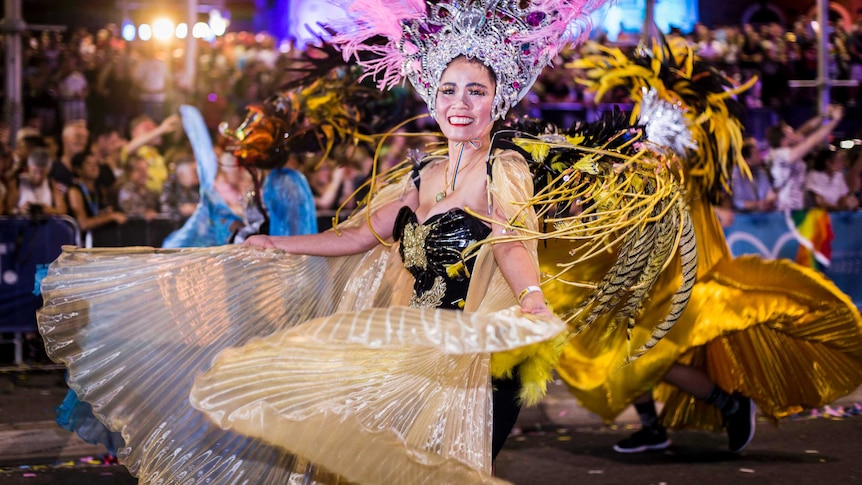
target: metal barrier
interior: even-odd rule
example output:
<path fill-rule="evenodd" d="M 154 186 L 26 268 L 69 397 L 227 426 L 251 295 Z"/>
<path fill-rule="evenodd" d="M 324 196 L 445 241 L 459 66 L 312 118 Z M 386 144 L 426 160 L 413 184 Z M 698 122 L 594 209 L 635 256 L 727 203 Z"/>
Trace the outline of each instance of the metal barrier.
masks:
<path fill-rule="evenodd" d="M 169 234 L 182 226 L 182 220 L 165 217 L 157 217 L 149 220 L 139 217 L 129 217 L 124 224 L 111 224 L 103 226 L 90 232 L 90 247 L 115 247 L 140 246 L 161 247 L 163 241 Z"/>
<path fill-rule="evenodd" d="M 779 212 L 767 213 L 736 213 L 732 224 L 724 229 L 728 244 L 733 255 L 756 254 L 768 259 L 775 259 L 779 258 L 795 260 L 799 245 L 783 213 Z M 862 211 L 830 212 L 831 225 L 834 237 L 831 243 L 831 264 L 822 270 L 840 289 L 849 295 L 857 307 L 862 307 L 862 239 L 856 236 L 862 232 Z"/>
<path fill-rule="evenodd" d="M 23 346 L 26 333 L 36 331 L 35 313 L 43 304 L 38 282 L 47 270 L 48 264 L 58 257 L 63 245 L 80 246 L 80 233 L 74 220 L 66 216 L 10 216 L 0 218 L 0 333 L 12 333 L 14 337 L 10 340 L 0 338 L 0 343 L 12 343 L 14 347 L 14 360 L 16 365 L 23 364 Z"/>

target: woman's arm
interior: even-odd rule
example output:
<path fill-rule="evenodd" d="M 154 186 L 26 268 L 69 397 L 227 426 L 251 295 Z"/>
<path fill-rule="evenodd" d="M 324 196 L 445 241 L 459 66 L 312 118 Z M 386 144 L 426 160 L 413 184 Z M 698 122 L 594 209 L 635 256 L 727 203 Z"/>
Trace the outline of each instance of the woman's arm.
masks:
<path fill-rule="evenodd" d="M 276 236 L 256 235 L 249 238 L 245 241 L 245 245 L 263 248 L 275 248 L 283 250 L 289 253 L 318 256 L 340 256 L 360 253 L 373 248 L 379 241 L 367 223 L 361 223 L 356 225 L 342 229 L 337 233 L 331 230 L 316 234 L 291 236 Z M 392 202 L 382 207 L 373 213 L 370 220 L 371 226 L 380 238 L 384 240 L 391 239 L 395 220 L 398 213 L 402 207 L 407 206 L 415 210 L 418 206 L 418 190 L 413 189 L 407 192 L 403 198 Z M 353 217 L 363 217 L 361 213 Z"/>
<path fill-rule="evenodd" d="M 112 212 L 101 214 L 94 216 L 88 216 L 85 207 L 85 203 L 82 195 L 78 190 L 70 189 L 68 193 L 70 210 L 79 227 L 80 231 L 86 231 L 94 229 L 111 222 L 115 222 L 119 224 L 125 223 L 127 219 L 125 214 L 117 212 Z"/>
<path fill-rule="evenodd" d="M 539 279 L 538 270 L 530 255 L 522 242 L 510 242 L 493 244 L 493 254 L 504 277 L 515 294 L 519 296 L 520 309 L 525 313 L 549 316 L 553 315 L 546 305 L 543 292 L 539 289 Z M 499 226 L 494 229 L 499 232 Z"/>
<path fill-rule="evenodd" d="M 53 201 L 54 205 L 50 207 L 45 207 L 45 211 L 47 214 L 58 215 L 64 215 L 68 213 L 68 210 L 63 193 L 54 181 L 49 181 L 52 192 Z"/>
<path fill-rule="evenodd" d="M 492 249 L 497 264 L 503 276 L 518 299 L 523 313 L 549 316 L 553 315 L 546 305 L 544 295 L 539 288 L 540 281 L 538 265 L 535 250 L 531 251 L 526 245 L 537 243 L 534 241 L 512 241 L 493 244 Z M 513 207 L 511 201 L 526 201 L 533 193 L 532 174 L 521 156 L 509 156 L 503 155 L 494 163 L 493 174 L 493 213 L 492 218 L 500 222 L 492 224 L 492 235 L 506 235 L 509 230 L 504 224 L 513 214 L 507 217 L 506 208 Z M 537 225 L 535 214 L 530 210 L 523 222 L 527 228 L 535 230 Z"/>

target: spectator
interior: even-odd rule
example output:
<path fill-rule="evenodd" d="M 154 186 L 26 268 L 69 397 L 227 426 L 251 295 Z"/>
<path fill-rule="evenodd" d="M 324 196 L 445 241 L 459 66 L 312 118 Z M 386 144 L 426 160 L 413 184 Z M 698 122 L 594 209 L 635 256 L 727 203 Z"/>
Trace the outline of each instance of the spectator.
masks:
<path fill-rule="evenodd" d="M 72 160 L 73 156 L 84 151 L 88 147 L 89 132 L 83 120 L 69 121 L 64 126 L 61 137 L 62 145 L 62 154 L 59 159 L 54 161 L 49 175 L 52 180 L 57 183 L 61 191 L 65 192 L 74 182 L 75 177 L 72 166 Z"/>
<path fill-rule="evenodd" d="M 159 193 L 148 189 L 148 170 L 149 166 L 147 160 L 138 155 L 133 155 L 128 158 L 125 167 L 125 182 L 120 188 L 118 194 L 118 201 L 120 209 L 128 216 L 144 217 L 149 221 L 158 214 L 159 206 Z"/>
<path fill-rule="evenodd" d="M 149 115 L 144 114 L 136 117 L 132 120 L 130 128 L 131 140 L 122 148 L 121 159 L 124 164 L 130 155 L 137 154 L 149 162 L 147 187 L 153 191 L 160 192 L 168 176 L 168 171 L 164 157 L 158 147 L 162 144 L 163 136 L 174 132 L 181 128 L 181 123 L 179 115 L 175 114 L 168 117 L 158 126 Z"/>
<path fill-rule="evenodd" d="M 12 164 L 7 175 L 10 180 L 19 174 L 26 170 L 26 165 L 29 155 L 33 149 L 40 147 L 45 147 L 45 142 L 42 136 L 35 130 L 31 128 L 21 128 L 16 135 L 16 144 L 12 156 Z"/>
<path fill-rule="evenodd" d="M 771 178 L 755 139 L 749 138 L 745 142 L 742 148 L 742 154 L 743 158 L 751 170 L 751 178 L 743 176 L 738 165 L 734 165 L 732 176 L 732 201 L 734 209 L 744 211 L 770 211 L 775 209 L 777 195 L 773 187 Z"/>
<path fill-rule="evenodd" d="M 8 125 L 0 124 L 0 215 L 6 215 L 10 210 L 6 204 L 7 197 L 9 190 L 9 185 L 13 182 L 11 176 L 13 172 L 13 156 L 6 143 L 9 138 L 9 130 Z"/>
<path fill-rule="evenodd" d="M 74 120 L 88 120 L 86 101 L 89 92 L 89 83 L 80 68 L 78 57 L 72 54 L 66 54 L 61 62 L 61 67 L 57 79 L 57 94 L 59 99 L 60 117 L 61 122 L 65 124 Z"/>
<path fill-rule="evenodd" d="M 131 118 L 131 114 L 139 112 L 136 106 L 135 100 L 130 99 L 129 93 L 133 93 L 132 66 L 132 60 L 120 50 L 112 50 L 108 55 L 107 60 L 97 76 L 96 89 L 99 95 L 103 97 L 105 104 L 105 126 L 121 127 L 126 126 Z"/>
<path fill-rule="evenodd" d="M 97 182 L 103 201 L 110 206 L 117 206 L 117 182 L 122 179 L 124 172 L 120 161 L 122 148 L 128 142 L 120 136 L 118 128 L 106 127 L 96 136 L 91 150 L 100 164 L 100 174 Z"/>
<path fill-rule="evenodd" d="M 812 168 L 806 176 L 805 187 L 809 194 L 813 206 L 829 210 L 856 210 L 859 206 L 859 201 L 849 188 L 845 177 L 846 163 L 846 153 L 839 153 L 831 148 L 824 148 L 815 154 Z"/>
<path fill-rule="evenodd" d="M 143 47 L 142 57 L 134 68 L 133 73 L 134 88 L 139 98 L 141 109 L 155 122 L 161 122 L 165 117 L 165 106 L 167 99 L 167 93 L 170 86 L 169 81 L 171 77 L 168 63 L 159 57 L 155 47 L 147 45 Z"/>
<path fill-rule="evenodd" d="M 67 210 L 63 195 L 56 185 L 48 176 L 51 165 L 51 157 L 46 148 L 36 148 L 30 152 L 27 160 L 25 173 L 20 174 L 10 185 L 6 206 L 12 208 L 12 213 L 33 215 L 44 214 L 53 215 L 66 214 Z"/>
<path fill-rule="evenodd" d="M 72 168 L 76 176 L 76 181 L 67 189 L 66 200 L 70 216 L 74 218 L 82 232 L 88 232 L 99 227 L 112 223 L 124 224 L 127 219 L 126 215 L 120 212 L 114 212 L 112 207 L 102 205 L 99 198 L 99 192 L 96 188 L 96 183 L 99 173 L 99 163 L 90 152 L 82 151 L 72 157 Z"/>
<path fill-rule="evenodd" d="M 825 117 L 819 115 L 806 122 L 801 129 L 797 132 L 787 125 L 771 126 L 767 131 L 767 140 L 770 147 L 766 158 L 777 194 L 776 210 L 797 210 L 805 208 L 805 190 L 806 164 L 802 159 L 818 145 L 825 141 L 828 136 L 840 121 L 843 115 L 843 108 L 833 105 L 828 108 Z"/>
<path fill-rule="evenodd" d="M 194 212 L 200 200 L 199 185 L 196 163 L 193 157 L 181 157 L 176 162 L 174 172 L 165 184 L 160 197 L 160 207 L 162 213 L 176 219 L 186 219 Z"/>

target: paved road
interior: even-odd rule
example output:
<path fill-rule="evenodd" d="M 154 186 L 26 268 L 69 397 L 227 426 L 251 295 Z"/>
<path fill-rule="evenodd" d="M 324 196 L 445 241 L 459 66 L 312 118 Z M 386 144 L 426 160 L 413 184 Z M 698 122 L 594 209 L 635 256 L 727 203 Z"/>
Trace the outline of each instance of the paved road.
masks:
<path fill-rule="evenodd" d="M 783 421 L 780 428 L 761 419 L 754 442 L 742 456 L 726 452 L 725 435 L 690 431 L 671 434 L 674 444 L 668 451 L 636 455 L 624 455 L 613 452 L 610 446 L 630 433 L 635 419 L 631 412 L 623 415 L 617 426 L 604 426 L 595 418 L 577 407 L 561 386 L 555 386 L 543 406 L 525 411 L 519 420 L 518 434 L 511 437 L 497 463 L 497 475 L 518 485 L 572 483 L 593 485 L 778 484 L 808 485 L 862 483 L 862 461 L 859 451 L 862 440 L 862 415 L 837 418 L 804 416 Z M 19 485 L 59 484 L 84 485 L 135 484 L 135 480 L 120 466 L 88 465 L 81 458 L 98 457 L 102 449 L 82 442 L 75 436 L 53 426 L 53 407 L 60 402 L 65 392 L 61 374 L 55 371 L 42 373 L 0 373 L 0 484 Z M 862 394 L 858 391 L 832 406 L 850 407 Z"/>

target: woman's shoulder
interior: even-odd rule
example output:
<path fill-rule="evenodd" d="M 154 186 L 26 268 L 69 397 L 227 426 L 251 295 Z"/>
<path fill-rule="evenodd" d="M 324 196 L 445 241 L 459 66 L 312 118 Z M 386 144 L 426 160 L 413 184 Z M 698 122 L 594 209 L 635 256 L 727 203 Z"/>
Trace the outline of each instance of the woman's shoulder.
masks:
<path fill-rule="evenodd" d="M 508 148 L 496 148 L 493 152 L 492 159 L 495 163 L 500 162 L 508 164 L 515 164 L 527 166 L 527 161 L 524 155 L 520 152 L 514 149 Z"/>

